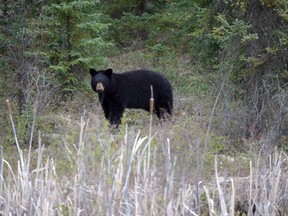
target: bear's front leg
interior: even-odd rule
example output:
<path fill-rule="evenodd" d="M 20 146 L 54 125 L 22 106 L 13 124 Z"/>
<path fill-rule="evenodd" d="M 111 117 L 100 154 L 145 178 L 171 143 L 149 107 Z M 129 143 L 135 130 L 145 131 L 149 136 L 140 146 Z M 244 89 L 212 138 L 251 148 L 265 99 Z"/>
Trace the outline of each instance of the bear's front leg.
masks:
<path fill-rule="evenodd" d="M 121 119 L 125 108 L 122 105 L 118 104 L 110 104 L 110 108 L 109 121 L 111 125 L 116 125 L 117 128 L 121 123 Z"/>
<path fill-rule="evenodd" d="M 109 103 L 105 103 L 107 104 L 103 103 L 102 106 L 104 113 L 106 119 L 109 120 L 110 110 L 110 108 Z"/>
<path fill-rule="evenodd" d="M 99 94 L 99 100 L 101 104 L 102 108 L 104 112 L 105 117 L 108 121 L 109 120 L 110 110 L 110 101 L 105 98 L 103 94 Z"/>

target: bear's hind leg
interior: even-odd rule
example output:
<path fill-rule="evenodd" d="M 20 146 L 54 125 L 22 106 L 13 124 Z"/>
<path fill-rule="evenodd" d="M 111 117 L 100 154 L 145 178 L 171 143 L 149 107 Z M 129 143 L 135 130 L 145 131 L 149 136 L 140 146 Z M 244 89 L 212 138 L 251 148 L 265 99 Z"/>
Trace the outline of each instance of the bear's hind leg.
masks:
<path fill-rule="evenodd" d="M 158 118 L 161 119 L 163 114 L 161 111 L 160 107 L 155 107 L 155 110 Z"/>
<path fill-rule="evenodd" d="M 162 122 L 166 122 L 167 120 L 171 120 L 172 109 L 171 111 L 170 107 L 155 107 L 155 110 L 158 117 L 161 121 Z"/>
<path fill-rule="evenodd" d="M 167 107 L 165 109 L 167 112 L 168 113 L 171 115 L 172 115 L 172 111 L 173 107 L 171 103 L 169 102 L 167 102 Z"/>
<path fill-rule="evenodd" d="M 164 121 L 167 117 L 168 113 L 170 114 L 166 108 L 159 107 L 155 107 L 156 113 L 158 118 L 160 119 L 164 119 Z"/>

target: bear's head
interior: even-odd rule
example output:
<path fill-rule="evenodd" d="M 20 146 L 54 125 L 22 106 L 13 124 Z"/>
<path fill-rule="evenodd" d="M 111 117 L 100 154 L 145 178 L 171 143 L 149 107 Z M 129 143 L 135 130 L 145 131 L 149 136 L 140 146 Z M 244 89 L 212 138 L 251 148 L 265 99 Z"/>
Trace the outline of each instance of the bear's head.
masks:
<path fill-rule="evenodd" d="M 91 79 L 91 85 L 93 90 L 98 93 L 103 93 L 103 92 L 108 90 L 110 86 L 110 80 L 113 72 L 112 69 L 103 70 L 97 71 L 94 69 L 90 69 L 90 73 L 92 78 Z"/>

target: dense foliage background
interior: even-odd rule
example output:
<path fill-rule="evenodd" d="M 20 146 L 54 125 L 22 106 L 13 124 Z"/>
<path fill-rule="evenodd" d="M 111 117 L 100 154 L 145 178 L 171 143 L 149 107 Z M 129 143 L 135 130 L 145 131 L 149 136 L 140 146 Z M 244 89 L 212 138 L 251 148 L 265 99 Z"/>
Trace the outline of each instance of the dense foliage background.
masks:
<path fill-rule="evenodd" d="M 193 95 L 215 97 L 213 93 L 223 85 L 222 94 L 222 109 L 225 125 L 220 125 L 222 133 L 233 133 L 229 125 L 233 118 L 242 127 L 241 131 L 237 130 L 238 136 L 253 137 L 265 134 L 276 140 L 287 133 L 285 116 L 287 115 L 286 88 L 287 78 L 287 2 L 283 0 L 219 1 L 198 0 L 192 1 L 167 1 L 163 0 L 151 1 L 138 0 L 132 1 L 87 1 L 4 1 L 1 7 L 1 94 L 2 102 L 8 98 L 17 104 L 19 113 L 29 112 L 36 99 L 43 110 L 51 103 L 55 106 L 62 101 L 73 100 L 73 95 L 79 91 L 91 94 L 87 86 L 88 67 L 103 68 L 109 66 L 109 58 L 131 50 L 140 51 L 137 55 L 142 55 L 146 59 L 153 62 L 153 69 L 165 72 L 173 82 L 175 90 L 185 97 Z M 170 60 L 185 59 L 187 68 L 185 71 L 178 71 Z M 241 117 L 236 116 L 233 104 L 237 104 Z M 136 62 L 135 67 L 139 67 Z"/>
<path fill-rule="evenodd" d="M 210 154 L 224 154 L 236 156 L 243 154 L 248 157 L 256 154 L 266 148 L 268 152 L 275 147 L 287 153 L 288 145 L 288 0 L 122 0 L 67 0 L 63 1 L 53 0 L 44 1 L 34 0 L 3 0 L 0 6 L 0 64 L 1 68 L 0 81 L 0 124 L 0 144 L 9 156 L 15 149 L 15 141 L 5 101 L 9 99 L 20 145 L 24 149 L 32 143 L 36 149 L 38 136 L 34 131 L 40 131 L 44 134 L 42 138 L 52 151 L 58 148 L 55 144 L 55 135 L 67 132 L 69 128 L 59 129 L 67 126 L 63 119 L 77 119 L 84 111 L 89 113 L 98 112 L 92 117 L 102 120 L 100 126 L 109 131 L 99 108 L 95 109 L 97 98 L 90 86 L 89 68 L 101 69 L 110 67 L 119 72 L 139 68 L 148 68 L 164 73 L 171 81 L 174 89 L 175 107 L 173 118 L 173 129 L 161 133 L 168 137 L 173 133 L 174 153 L 183 155 L 191 140 L 199 140 L 190 134 L 198 133 L 204 144 L 205 158 L 209 158 L 206 151 Z M 144 127 L 148 121 L 144 113 L 131 113 L 124 117 L 123 131 L 125 131 L 125 122 L 134 127 Z M 179 159 L 182 164 L 188 163 L 184 157 Z M 97 132 L 102 132 L 98 127 Z"/>

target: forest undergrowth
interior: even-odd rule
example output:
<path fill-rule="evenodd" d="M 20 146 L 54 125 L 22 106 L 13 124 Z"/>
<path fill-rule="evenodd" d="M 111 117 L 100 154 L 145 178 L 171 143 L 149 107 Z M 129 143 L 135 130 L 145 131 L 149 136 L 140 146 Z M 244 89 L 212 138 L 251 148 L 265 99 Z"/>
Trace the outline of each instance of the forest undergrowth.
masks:
<path fill-rule="evenodd" d="M 287 215 L 288 205 L 287 152 L 272 145 L 266 139 L 244 139 L 238 142 L 239 148 L 226 137 L 215 133 L 212 125 L 218 100 L 214 101 L 214 109 L 207 108 L 201 100 L 193 98 L 186 100 L 176 95 L 175 102 L 175 111 L 171 121 L 161 122 L 154 116 L 141 111 L 127 111 L 118 132 L 112 131 L 104 117 L 98 102 L 88 104 L 81 114 L 73 113 L 68 104 L 65 112 L 54 112 L 52 116 L 47 115 L 43 121 L 49 124 L 52 120 L 55 128 L 48 133 L 36 129 L 36 106 L 34 110 L 34 118 L 29 139 L 24 146 L 18 134 L 15 118 L 8 102 L 8 115 L 15 145 L 6 152 L 1 147 L 0 182 L 0 215 L 268 215 Z M 198 107 L 192 112 L 189 107 L 191 103 Z"/>

